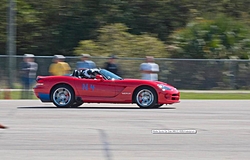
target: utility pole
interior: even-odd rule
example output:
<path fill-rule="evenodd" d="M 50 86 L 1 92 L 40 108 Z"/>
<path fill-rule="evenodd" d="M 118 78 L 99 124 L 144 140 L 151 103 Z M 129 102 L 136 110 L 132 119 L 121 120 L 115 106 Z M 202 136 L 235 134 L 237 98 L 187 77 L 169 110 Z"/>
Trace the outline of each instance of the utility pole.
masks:
<path fill-rule="evenodd" d="M 8 6 L 7 13 L 8 11 L 7 22 L 7 49 L 9 62 L 8 65 L 8 82 L 9 88 L 13 88 L 13 84 L 14 80 L 13 78 L 16 72 L 16 56 L 15 58 L 16 52 L 16 4 L 15 0 L 8 0 Z"/>

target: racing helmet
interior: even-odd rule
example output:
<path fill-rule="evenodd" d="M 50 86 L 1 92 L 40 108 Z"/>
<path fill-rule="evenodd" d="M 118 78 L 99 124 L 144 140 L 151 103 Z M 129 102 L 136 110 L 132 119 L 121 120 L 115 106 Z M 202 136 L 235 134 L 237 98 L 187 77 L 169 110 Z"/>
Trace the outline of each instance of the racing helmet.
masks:
<path fill-rule="evenodd" d="M 91 70 L 89 69 L 85 69 L 87 70 L 83 70 L 81 75 L 85 78 L 92 78 L 92 74 L 93 74 Z"/>
<path fill-rule="evenodd" d="M 97 74 L 101 74 L 99 72 L 99 69 L 90 69 L 93 75 L 95 75 L 95 73 Z"/>

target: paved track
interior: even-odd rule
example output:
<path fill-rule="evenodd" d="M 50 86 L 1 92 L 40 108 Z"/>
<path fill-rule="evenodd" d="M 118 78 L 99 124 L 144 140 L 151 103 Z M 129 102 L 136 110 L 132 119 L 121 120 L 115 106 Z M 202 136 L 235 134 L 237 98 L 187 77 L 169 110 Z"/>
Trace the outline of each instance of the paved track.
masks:
<path fill-rule="evenodd" d="M 73 109 L 62 109 L 56 108 L 51 104 L 43 104 L 39 101 L 33 100 L 18 100 L 14 101 L 8 100 L 2 100 L 0 103 L 0 123 L 9 127 L 8 129 L 0 129 L 0 160 L 93 160 L 150 160 L 154 159 L 159 160 L 182 160 L 195 159 L 199 160 L 203 159 L 212 160 L 234 159 L 246 160 L 250 159 L 250 101 L 226 101 L 220 100 L 214 101 L 192 100 L 184 100 L 179 104 L 175 104 L 171 106 L 165 106 L 159 109 L 138 109 L 136 105 L 104 104 L 84 104 L 81 108 Z M 193 129 L 197 130 L 197 134 L 152 134 L 151 129 Z"/>

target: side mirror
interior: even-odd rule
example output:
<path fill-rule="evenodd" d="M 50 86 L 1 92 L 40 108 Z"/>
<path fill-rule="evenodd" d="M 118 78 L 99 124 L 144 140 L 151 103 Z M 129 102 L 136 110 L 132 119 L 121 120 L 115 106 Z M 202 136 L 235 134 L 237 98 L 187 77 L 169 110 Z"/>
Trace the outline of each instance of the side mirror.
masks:
<path fill-rule="evenodd" d="M 104 80 L 102 75 L 96 75 L 95 79 L 96 78 L 98 80 L 104 81 L 102 80 Z"/>

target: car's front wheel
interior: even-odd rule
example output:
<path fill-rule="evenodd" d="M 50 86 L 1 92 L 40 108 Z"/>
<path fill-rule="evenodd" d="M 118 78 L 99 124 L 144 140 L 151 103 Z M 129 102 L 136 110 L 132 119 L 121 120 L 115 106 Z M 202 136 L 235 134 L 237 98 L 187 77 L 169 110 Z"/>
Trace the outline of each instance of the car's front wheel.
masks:
<path fill-rule="evenodd" d="M 137 89 L 134 95 L 135 96 L 134 99 L 137 105 L 141 108 L 150 108 L 154 107 L 157 101 L 157 95 L 154 89 L 149 87 L 142 87 L 138 89 Z"/>
<path fill-rule="evenodd" d="M 82 105 L 84 102 L 75 102 L 69 107 L 74 108 L 76 108 Z"/>
<path fill-rule="evenodd" d="M 51 92 L 51 99 L 54 105 L 56 105 L 58 107 L 63 108 L 67 108 L 71 106 L 74 102 L 74 92 L 73 90 L 70 86 L 66 85 L 61 84 L 63 85 L 58 85 L 53 88 Z"/>
<path fill-rule="evenodd" d="M 152 107 L 154 108 L 159 108 L 164 104 L 157 104 Z"/>

